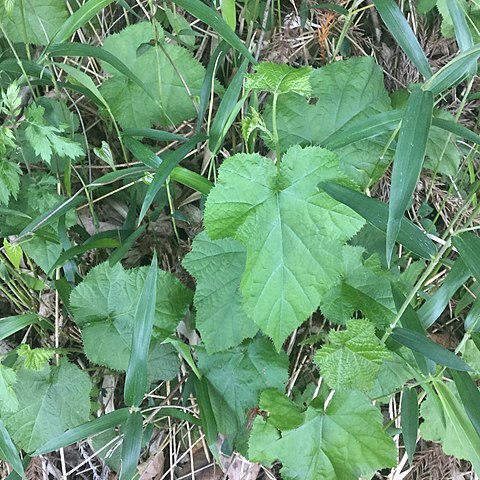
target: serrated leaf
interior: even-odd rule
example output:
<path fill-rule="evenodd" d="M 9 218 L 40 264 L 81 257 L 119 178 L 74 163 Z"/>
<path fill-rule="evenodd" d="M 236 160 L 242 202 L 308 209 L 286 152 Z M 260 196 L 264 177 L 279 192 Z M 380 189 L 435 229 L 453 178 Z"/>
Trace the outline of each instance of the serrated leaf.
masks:
<path fill-rule="evenodd" d="M 31 349 L 29 345 L 25 344 L 21 344 L 16 350 L 19 356 L 23 358 L 23 364 L 25 368 L 37 371 L 39 371 L 43 369 L 55 353 L 56 350 L 51 348 L 37 348 Z"/>
<path fill-rule="evenodd" d="M 105 40 L 103 48 L 120 58 L 132 72 L 142 72 L 142 80 L 145 86 L 156 98 L 157 102 L 153 101 L 141 87 L 110 67 L 104 66 L 113 76 L 102 84 L 100 91 L 108 103 L 113 114 L 122 127 L 149 127 L 153 125 L 172 125 L 194 117 L 196 113 L 194 101 L 194 97 L 199 95 L 205 70 L 200 63 L 192 57 L 189 51 L 179 46 L 165 43 L 151 47 L 143 53 L 137 55 L 137 49 L 142 44 L 148 44 L 155 35 L 150 22 L 142 22 L 126 28 L 119 33 L 108 36 Z"/>
<path fill-rule="evenodd" d="M 11 368 L 9 368 L 0 363 L 0 412 L 14 412 L 18 410 L 19 403 L 14 389 L 14 385 L 17 381 L 17 377 L 15 371 Z"/>
<path fill-rule="evenodd" d="M 9 242 L 7 238 L 4 238 L 4 243 L 5 252 L 8 258 L 17 271 L 19 269 L 21 260 L 23 256 L 23 252 L 21 246 L 17 244 L 13 244 Z"/>
<path fill-rule="evenodd" d="M 19 401 L 19 409 L 14 413 L 2 413 L 2 419 L 13 440 L 20 449 L 31 452 L 62 433 L 68 428 L 73 427 L 88 420 L 90 409 L 90 396 L 91 382 L 87 374 L 74 365 L 63 361 L 59 366 L 46 366 L 42 371 L 35 371 L 21 367 L 17 373 L 17 381 L 13 387 Z"/>
<path fill-rule="evenodd" d="M 3 0 L 0 3 L 0 18 L 2 18 L 2 24 L 10 41 L 16 43 L 26 43 L 40 45 L 47 45 L 56 32 L 64 23 L 67 20 L 68 14 L 65 4 L 56 0 L 29 0 L 24 2 L 13 9 L 11 13 L 6 12 L 6 2 Z"/>
<path fill-rule="evenodd" d="M 249 444 L 249 460 L 269 465 L 277 458 L 282 464 L 281 474 L 284 480 L 357 480 L 361 475 L 370 476 L 378 469 L 396 465 L 396 448 L 392 440 L 383 430 L 382 416 L 379 410 L 371 405 L 370 401 L 361 393 L 353 391 L 343 393 L 337 391 L 325 410 L 309 407 L 305 413 L 303 424 L 294 429 L 279 431 L 266 420 L 260 417 L 255 418 Z"/>
<path fill-rule="evenodd" d="M 247 421 L 246 409 L 252 408 L 258 404 L 260 392 L 267 388 L 274 388 L 283 392 L 288 376 L 288 357 L 284 354 L 276 353 L 271 343 L 266 338 L 258 338 L 245 345 L 233 348 L 224 352 L 208 355 L 201 350 L 197 352 L 199 369 L 208 381 L 208 391 L 213 412 L 219 431 L 225 434 L 235 434 Z"/>
<path fill-rule="evenodd" d="M 0 158 L 0 204 L 8 205 L 10 197 L 12 196 L 16 199 L 19 191 L 20 185 L 20 175 L 23 173 L 18 165 L 8 161 L 4 158 Z"/>
<path fill-rule="evenodd" d="M 312 87 L 310 83 L 310 76 L 313 70 L 309 67 L 305 67 L 295 68 L 289 65 L 266 62 L 263 62 L 256 65 L 255 69 L 255 73 L 249 74 L 246 79 L 245 88 L 258 91 L 265 91 L 277 94 L 294 93 L 302 96 L 309 97 L 312 92 Z"/>
<path fill-rule="evenodd" d="M 375 335 L 375 326 L 366 320 L 352 320 L 347 323 L 347 330 L 337 331 L 330 331 L 328 335 L 328 342 L 319 349 L 315 356 L 315 361 L 319 366 L 321 374 L 325 379 L 330 387 L 336 390 L 345 389 L 353 389 L 366 391 L 370 389 L 383 362 L 390 358 L 390 353 Z"/>
<path fill-rule="evenodd" d="M 346 128 L 350 123 L 354 123 L 391 109 L 389 96 L 384 86 L 382 71 L 371 58 L 361 57 L 333 63 L 322 68 L 313 70 L 310 79 L 312 90 L 312 97 L 317 101 L 314 105 L 305 98 L 293 93 L 282 95 L 278 98 L 277 109 L 277 126 L 282 150 L 286 150 L 289 146 L 297 144 L 306 145 L 321 145 L 333 133 L 342 128 Z M 390 159 L 388 152 L 384 155 L 384 142 L 377 139 L 370 139 L 361 141 L 336 149 L 341 167 L 349 177 L 363 188 L 380 178 Z M 265 116 L 269 126 L 271 123 L 271 109 L 267 109 Z"/>
<path fill-rule="evenodd" d="M 303 422 L 303 413 L 300 407 L 278 390 L 272 389 L 262 391 L 259 404 L 260 409 L 268 414 L 268 423 L 272 426 L 280 430 L 288 430 L 299 427 Z"/>
<path fill-rule="evenodd" d="M 365 250 L 359 247 L 345 246 L 342 251 L 341 280 L 339 284 L 334 286 L 324 297 L 320 305 L 322 312 L 330 321 L 340 324 L 345 324 L 353 315 L 354 311 L 361 311 L 365 317 L 374 321 L 376 326 L 387 326 L 395 316 L 396 312 L 391 290 L 390 281 L 392 277 L 387 270 L 382 269 L 378 257 L 371 257 L 364 262 L 362 257 Z"/>
<path fill-rule="evenodd" d="M 259 328 L 244 311 L 240 289 L 240 281 L 245 269 L 246 254 L 245 247 L 237 241 L 231 239 L 211 240 L 206 233 L 202 232 L 193 241 L 192 250 L 183 260 L 184 267 L 196 278 L 197 286 L 195 291 L 194 302 L 197 311 L 196 320 L 196 326 L 200 333 L 208 353 L 214 353 L 240 344 L 243 339 L 254 336 Z"/>
<path fill-rule="evenodd" d="M 205 224 L 207 233 L 214 239 L 233 237 L 242 243 L 247 250 L 246 268 L 241 283 L 245 309 L 250 316 L 265 333 L 273 338 L 278 350 L 287 336 L 317 309 L 322 297 L 339 279 L 340 246 L 361 228 L 363 221 L 347 207 L 341 205 L 324 193 L 318 191 L 317 184 L 320 180 L 345 181 L 343 174 L 339 171 L 337 158 L 334 154 L 318 147 L 292 147 L 284 156 L 279 169 L 269 160 L 258 155 L 236 155 L 224 161 L 219 171 L 219 180 L 207 199 L 205 210 Z"/>
<path fill-rule="evenodd" d="M 145 281 L 146 268 L 138 268 L 127 271 L 119 264 L 110 267 L 107 261 L 93 268 L 88 274 L 83 282 L 74 289 L 70 298 L 70 305 L 76 322 L 82 331 L 85 353 L 92 362 L 117 370 L 126 370 L 130 356 L 135 308 Z M 182 318 L 191 299 L 191 292 L 180 284 L 178 280 L 169 273 L 159 270 L 157 282 L 157 295 L 154 324 L 154 336 L 163 339 L 172 333 Z"/>

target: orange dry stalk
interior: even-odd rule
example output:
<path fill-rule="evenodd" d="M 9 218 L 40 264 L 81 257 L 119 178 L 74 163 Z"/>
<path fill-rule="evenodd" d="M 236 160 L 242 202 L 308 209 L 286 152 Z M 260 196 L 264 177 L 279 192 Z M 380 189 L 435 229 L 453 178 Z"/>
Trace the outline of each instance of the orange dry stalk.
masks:
<path fill-rule="evenodd" d="M 317 39 L 320 49 L 320 57 L 323 63 L 325 59 L 326 53 L 326 42 L 328 38 L 329 34 L 335 23 L 337 14 L 333 11 L 327 10 L 322 13 L 320 20 L 320 26 L 317 30 Z"/>

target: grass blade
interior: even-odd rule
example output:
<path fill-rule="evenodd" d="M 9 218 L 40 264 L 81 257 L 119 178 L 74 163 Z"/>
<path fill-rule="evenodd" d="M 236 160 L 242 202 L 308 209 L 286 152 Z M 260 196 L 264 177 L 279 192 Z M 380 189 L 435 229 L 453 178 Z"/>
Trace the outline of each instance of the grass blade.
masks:
<path fill-rule="evenodd" d="M 472 63 L 476 63 L 480 55 L 480 44 L 477 44 L 457 56 L 449 62 L 424 83 L 422 89 L 431 91 L 433 95 L 436 95 L 455 86 L 467 77 Z"/>
<path fill-rule="evenodd" d="M 470 420 L 478 435 L 480 435 L 480 391 L 468 373 L 454 370 L 449 370 L 450 373 L 456 385 L 459 394 L 466 412 Z"/>
<path fill-rule="evenodd" d="M 465 331 L 469 333 L 476 332 L 480 332 L 480 298 L 477 298 L 472 305 L 469 312 L 465 318 L 464 327 Z"/>
<path fill-rule="evenodd" d="M 410 27 L 398 5 L 394 0 L 374 0 L 374 4 L 378 11 L 388 30 L 393 36 L 397 42 L 417 68 L 422 75 L 426 78 L 430 78 L 432 74 L 428 61 L 414 33 Z"/>
<path fill-rule="evenodd" d="M 18 452 L 11 438 L 2 421 L 0 419 L 0 457 L 9 464 L 14 470 L 21 478 L 26 479 L 23 465 Z"/>
<path fill-rule="evenodd" d="M 89 0 L 71 15 L 53 37 L 45 53 L 48 53 L 51 46 L 55 44 L 62 43 L 69 39 L 78 29 L 82 27 L 94 17 L 99 12 L 113 2 L 115 0 Z"/>
<path fill-rule="evenodd" d="M 464 262 L 468 267 L 473 276 L 480 282 L 480 238 L 469 232 L 465 232 L 453 238 L 453 244 L 458 251 Z"/>
<path fill-rule="evenodd" d="M 452 20 L 456 38 L 460 51 L 466 51 L 474 45 L 471 33 L 466 20 L 464 12 L 457 0 L 446 0 L 447 7 Z"/>
<path fill-rule="evenodd" d="M 182 167 L 175 167 L 170 176 L 172 180 L 182 184 L 195 190 L 207 196 L 213 186 L 214 186 L 212 182 L 206 178 L 192 171 Z"/>
<path fill-rule="evenodd" d="M 452 393 L 443 382 L 438 381 L 434 385 L 443 407 L 445 415 L 455 431 L 462 444 L 463 449 L 467 452 L 467 459 L 471 462 L 473 467 L 476 472 L 480 472 L 480 438 L 467 416 Z"/>
<path fill-rule="evenodd" d="M 80 441 L 114 427 L 124 422 L 128 417 L 130 413 L 128 408 L 122 408 L 109 413 L 71 429 L 68 430 L 62 434 L 46 443 L 34 452 L 33 456 L 41 455 L 63 448 L 76 442 Z"/>
<path fill-rule="evenodd" d="M 25 314 L 23 315 L 19 315 L 7 317 L 0 320 L 0 340 L 3 340 L 8 337 L 28 326 L 38 322 L 39 318 L 37 314 Z"/>
<path fill-rule="evenodd" d="M 240 39 L 217 12 L 199 0 L 175 0 L 174 3 L 182 7 L 192 15 L 208 25 L 221 37 L 230 45 L 252 63 L 256 64 L 256 62 L 252 55 Z"/>
<path fill-rule="evenodd" d="M 393 110 L 388 112 L 383 112 L 373 116 L 350 123 L 331 134 L 326 139 L 321 142 L 323 147 L 335 150 L 359 141 L 375 137 L 396 129 L 402 118 L 402 111 L 398 110 Z"/>
<path fill-rule="evenodd" d="M 239 109 L 237 108 L 238 98 L 241 92 L 249 60 L 245 59 L 235 74 L 228 87 L 222 99 L 210 129 L 209 136 L 209 148 L 213 155 L 216 155 L 220 149 L 224 138 L 228 130 L 232 124 Z"/>
<path fill-rule="evenodd" d="M 469 141 L 476 144 L 480 144 L 480 136 L 471 130 L 453 121 L 437 117 L 433 117 L 432 121 L 432 125 L 441 128 L 446 131 L 452 133 Z"/>
<path fill-rule="evenodd" d="M 448 274 L 440 288 L 418 309 L 418 313 L 422 326 L 426 329 L 430 327 L 440 316 L 457 290 L 458 290 L 471 275 L 469 270 L 461 259 L 457 259 L 454 265 Z"/>
<path fill-rule="evenodd" d="M 414 331 L 398 327 L 392 331 L 391 338 L 399 343 L 421 354 L 439 364 L 456 370 L 465 371 L 470 371 L 471 369 L 462 359 L 440 345 L 434 342 L 425 336 Z"/>
<path fill-rule="evenodd" d="M 387 262 L 390 263 L 395 242 L 400 231 L 402 218 L 411 201 L 423 164 L 433 112 L 433 94 L 417 89 L 410 95 L 403 118 L 394 159 L 391 181 L 389 212 L 387 228 L 386 252 Z"/>
<path fill-rule="evenodd" d="M 131 355 L 126 374 L 124 392 L 124 399 L 126 404 L 130 406 L 138 407 L 141 403 L 148 386 L 147 379 L 147 360 L 154 320 L 157 289 L 157 256 L 155 252 L 136 308 L 133 334 Z"/>
<path fill-rule="evenodd" d="M 381 231 L 386 232 L 388 219 L 388 206 L 378 200 L 374 199 L 342 185 L 322 182 L 318 185 L 321 188 L 334 199 L 347 205 L 370 223 Z M 422 231 L 406 218 L 402 216 L 398 241 L 408 249 L 422 258 L 431 259 L 436 255 L 436 246 Z"/>
<path fill-rule="evenodd" d="M 174 133 L 165 131 L 148 128 L 129 128 L 123 130 L 123 135 L 133 137 L 145 137 L 153 140 L 169 142 L 172 141 L 187 142 L 188 138 Z"/>
<path fill-rule="evenodd" d="M 190 140 L 173 152 L 169 152 L 160 160 L 162 160 L 148 189 L 143 202 L 138 220 L 138 224 L 140 224 L 151 205 L 156 195 L 176 165 L 182 161 L 185 157 L 195 146 L 199 140 L 205 137 L 201 134 L 197 134 Z"/>
<path fill-rule="evenodd" d="M 143 224 L 135 230 L 132 234 L 128 236 L 122 244 L 110 255 L 109 260 L 109 265 L 112 267 L 122 259 L 135 242 L 141 235 L 145 230 L 148 224 Z"/>
<path fill-rule="evenodd" d="M 401 403 L 401 424 L 403 440 L 410 465 L 412 464 L 414 452 L 415 454 L 417 436 L 419 423 L 419 415 L 417 394 L 415 388 L 405 388 L 403 391 Z"/>
<path fill-rule="evenodd" d="M 123 429 L 124 434 L 121 455 L 121 469 L 119 477 L 119 480 L 132 480 L 134 477 L 137 470 L 137 466 L 140 456 L 143 433 L 143 418 L 140 411 L 136 411 L 129 414 L 129 415 Z"/>

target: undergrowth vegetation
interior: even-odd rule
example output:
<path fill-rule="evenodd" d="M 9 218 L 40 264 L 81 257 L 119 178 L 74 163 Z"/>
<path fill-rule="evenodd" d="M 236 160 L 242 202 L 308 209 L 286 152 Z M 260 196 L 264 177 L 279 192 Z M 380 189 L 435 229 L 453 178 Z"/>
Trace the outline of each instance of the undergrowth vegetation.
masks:
<path fill-rule="evenodd" d="M 0 0 L 0 295 L 0 458 L 4 461 L 2 478 L 111 478 L 130 479 L 196 478 L 333 480 L 423 478 L 418 469 L 420 455 L 437 442 L 470 479 L 480 474 L 480 289 L 479 189 L 477 61 L 480 56 L 480 6 L 472 0 L 422 0 L 401 9 L 394 0 L 343 1 L 327 4 L 221 0 L 218 4 L 194 0 L 132 2 L 105 0 Z M 451 49 L 443 61 L 431 55 L 431 36 Z M 437 478 L 451 478 L 447 466 Z"/>

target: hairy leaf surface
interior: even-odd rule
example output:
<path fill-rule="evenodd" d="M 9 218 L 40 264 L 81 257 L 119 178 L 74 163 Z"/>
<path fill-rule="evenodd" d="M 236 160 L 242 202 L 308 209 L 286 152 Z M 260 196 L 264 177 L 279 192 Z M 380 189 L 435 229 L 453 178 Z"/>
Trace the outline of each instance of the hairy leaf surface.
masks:
<path fill-rule="evenodd" d="M 318 181 L 346 182 L 345 176 L 339 170 L 337 157 L 332 153 L 318 147 L 301 148 L 296 145 L 286 153 L 278 170 L 270 160 L 257 155 L 238 154 L 228 159 L 220 166 L 218 186 L 213 188 L 207 200 L 205 211 L 205 226 L 210 237 L 214 239 L 232 237 L 238 240 L 246 247 L 247 255 L 245 272 L 242 278 L 241 287 L 246 311 L 265 333 L 272 337 L 278 350 L 289 334 L 317 309 L 323 296 L 339 279 L 339 268 L 341 264 L 341 245 L 360 229 L 364 222 L 359 216 L 318 189 Z"/>
<path fill-rule="evenodd" d="M 379 410 L 371 405 L 367 397 L 357 391 L 341 393 L 337 391 L 325 410 L 310 407 L 306 410 L 302 424 L 296 428 L 287 430 L 279 430 L 272 425 L 269 418 L 257 417 L 254 422 L 249 445 L 249 460 L 269 465 L 276 460 L 282 462 L 281 477 L 286 480 L 355 480 L 364 475 L 368 477 L 377 469 L 396 465 L 396 447 L 392 440 L 383 430 L 382 416 Z M 272 415 L 275 407 L 272 403 Z"/>
<path fill-rule="evenodd" d="M 207 352 L 212 353 L 223 350 L 240 344 L 243 339 L 254 336 L 259 328 L 247 315 L 242 305 L 242 297 L 240 291 L 240 281 L 245 269 L 246 254 L 244 246 L 237 241 L 231 239 L 211 240 L 206 233 L 202 232 L 193 240 L 192 251 L 184 258 L 183 265 L 196 278 L 197 284 L 194 299 L 194 303 L 197 310 L 196 325 L 202 336 Z"/>

